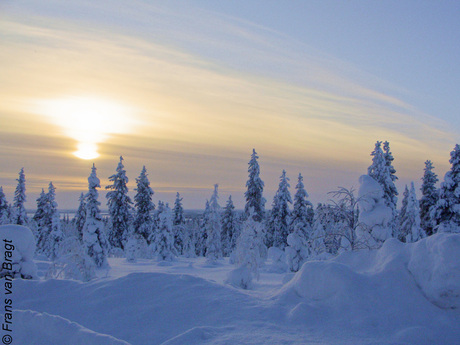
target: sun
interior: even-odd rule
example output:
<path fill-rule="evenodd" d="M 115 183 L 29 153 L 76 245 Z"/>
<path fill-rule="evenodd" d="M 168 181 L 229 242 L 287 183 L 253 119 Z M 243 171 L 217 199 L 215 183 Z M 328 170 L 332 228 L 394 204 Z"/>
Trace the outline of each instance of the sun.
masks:
<path fill-rule="evenodd" d="M 62 128 L 64 134 L 76 141 L 76 151 L 72 154 L 81 159 L 87 160 L 96 158 L 100 156 L 98 152 L 98 144 L 105 142 L 112 134 L 117 134 L 128 133 L 132 130 L 134 122 L 132 114 L 132 109 L 115 101 L 101 98 L 91 97 L 66 97 L 62 98 L 42 101 L 40 103 L 41 112 L 49 118 L 53 124 L 57 125 Z"/>

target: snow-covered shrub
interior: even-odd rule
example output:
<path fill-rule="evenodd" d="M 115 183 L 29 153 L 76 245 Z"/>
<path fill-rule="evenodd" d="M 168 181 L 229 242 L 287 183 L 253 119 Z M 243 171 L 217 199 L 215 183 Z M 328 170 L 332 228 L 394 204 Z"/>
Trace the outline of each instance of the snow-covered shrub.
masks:
<path fill-rule="evenodd" d="M 96 267 L 94 262 L 86 253 L 85 249 L 77 237 L 72 236 L 62 241 L 59 248 L 58 257 L 50 267 L 46 275 L 47 278 L 62 279 L 72 279 L 86 282 L 96 277 L 95 271 Z"/>
<path fill-rule="evenodd" d="M 3 241 L 0 244 L 0 256 L 3 261 L 2 265 L 0 268 L 0 277 L 10 276 L 19 277 L 26 279 L 38 279 L 36 266 L 33 260 L 35 249 L 35 239 L 30 229 L 24 226 L 16 225 L 4 225 L 0 227 L 0 239 Z"/>
<path fill-rule="evenodd" d="M 254 277 L 259 280 L 259 269 L 263 261 L 261 254 L 261 249 L 264 245 L 262 236 L 263 232 L 261 223 L 255 220 L 253 216 L 254 212 L 252 211 L 248 219 L 244 222 L 242 231 L 238 239 L 234 260 L 238 268 L 228 273 L 227 282 L 236 286 L 245 289 L 252 287 L 252 278 Z M 234 285 L 237 281 L 239 285 Z"/>
<path fill-rule="evenodd" d="M 362 175 L 359 180 L 360 181 L 359 196 L 359 221 L 362 225 L 356 229 L 356 234 L 359 241 L 367 244 L 368 247 L 373 248 L 380 247 L 383 242 L 392 236 L 392 231 L 390 224 L 393 220 L 393 210 L 385 204 L 384 193 L 382 187 L 378 182 L 368 175 Z"/>
<path fill-rule="evenodd" d="M 287 241 L 288 245 L 285 250 L 286 258 L 289 270 L 293 272 L 297 272 L 305 261 L 308 259 L 309 255 L 308 244 L 306 239 L 301 231 L 297 231 L 288 235 Z"/>
<path fill-rule="evenodd" d="M 268 260 L 270 264 L 267 268 L 268 272 L 275 273 L 284 273 L 288 270 L 288 266 L 286 262 L 286 255 L 284 251 L 277 247 L 270 247 L 268 250 Z"/>

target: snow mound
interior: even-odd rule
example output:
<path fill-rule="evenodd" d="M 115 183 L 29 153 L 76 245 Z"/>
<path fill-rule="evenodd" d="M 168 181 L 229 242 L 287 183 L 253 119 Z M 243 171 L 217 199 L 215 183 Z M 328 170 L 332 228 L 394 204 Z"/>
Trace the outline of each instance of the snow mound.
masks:
<path fill-rule="evenodd" d="M 15 225 L 4 225 L 0 227 L 0 257 L 2 261 L 2 265 L 0 269 L 0 276 L 4 276 L 8 272 L 13 275 L 29 279 L 37 279 L 37 269 L 33 259 L 35 248 L 35 239 L 31 230 L 25 226 Z"/>
<path fill-rule="evenodd" d="M 13 333 L 12 337 L 15 343 L 19 344 L 40 345 L 46 344 L 49 345 L 60 345 L 64 344 L 71 345 L 78 345 L 82 344 L 89 345 L 129 345 L 129 343 L 115 338 L 111 336 L 94 332 L 74 322 L 68 320 L 59 316 L 27 310 L 14 310 L 14 319 Z"/>
<path fill-rule="evenodd" d="M 412 251 L 408 266 L 409 270 L 428 299 L 441 308 L 460 308 L 460 235 L 454 234 L 441 233 L 421 241 L 416 242 L 412 247 Z"/>
<path fill-rule="evenodd" d="M 347 252 L 329 261 L 312 261 L 305 263 L 292 279 L 273 297 L 279 304 L 289 306 L 288 319 L 294 324 L 303 324 L 312 327 L 322 327 L 333 332 L 334 328 L 347 329 L 355 334 L 363 337 L 374 336 L 393 341 L 422 344 L 439 343 L 454 344 L 460 335 L 460 313 L 458 308 L 460 300 L 460 234 L 438 234 L 412 244 L 404 244 L 395 239 L 387 240 L 379 250 L 352 252 Z"/>
<path fill-rule="evenodd" d="M 154 273 L 133 273 L 116 279 L 102 279 L 84 283 L 69 280 L 21 281 L 15 282 L 14 289 L 15 296 L 14 307 L 22 310 L 26 309 L 54 315 L 73 321 L 98 333 L 108 334 L 133 344 L 160 344 L 197 327 L 220 327 L 253 318 L 258 304 L 248 296 L 231 287 L 214 283 L 204 279 L 186 275 Z"/>

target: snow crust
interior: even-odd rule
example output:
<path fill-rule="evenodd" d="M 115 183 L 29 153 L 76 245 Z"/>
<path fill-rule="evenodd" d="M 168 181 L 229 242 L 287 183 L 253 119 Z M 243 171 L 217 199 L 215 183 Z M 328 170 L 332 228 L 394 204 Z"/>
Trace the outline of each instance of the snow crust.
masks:
<path fill-rule="evenodd" d="M 92 339 L 96 337 L 118 344 L 118 339 L 133 344 L 393 344 L 457 344 L 460 337 L 460 234 L 438 234 L 411 244 L 405 244 L 393 239 L 387 240 L 380 249 L 346 252 L 331 260 L 306 262 L 295 275 L 269 272 L 268 268 L 261 270 L 259 281 L 253 281 L 253 290 L 237 289 L 224 282 L 233 266 L 221 258 L 218 265 L 208 265 L 205 258 L 180 258 L 166 266 L 151 260 L 139 259 L 137 263 L 131 263 L 121 258 L 110 258 L 111 271 L 108 276 L 85 283 L 67 280 L 14 280 L 14 337 L 31 337 L 30 344 L 54 344 L 51 336 L 44 334 L 47 327 L 67 344 L 106 344 Z M 81 336 L 88 336 L 88 341 L 78 342 Z"/>
<path fill-rule="evenodd" d="M 60 345 L 64 344 L 71 345 L 77 345 L 81 344 L 90 345 L 130 345 L 126 342 L 115 338 L 109 335 L 94 332 L 76 323 L 56 315 L 52 315 L 45 313 L 40 313 L 28 310 L 17 310 L 14 314 L 15 331 L 13 339 L 15 343 L 19 344 L 38 345 Z"/>
<path fill-rule="evenodd" d="M 25 226 L 17 225 L 4 225 L 0 227 L 0 256 L 2 264 L 6 262 L 5 255 L 5 251 L 11 253 L 12 257 L 8 257 L 11 261 L 12 270 L 7 270 L 0 266 L 0 273 L 3 275 L 8 271 L 12 274 L 21 276 L 25 278 L 37 278 L 37 271 L 36 266 L 33 260 L 35 249 L 35 239 L 31 230 Z"/>

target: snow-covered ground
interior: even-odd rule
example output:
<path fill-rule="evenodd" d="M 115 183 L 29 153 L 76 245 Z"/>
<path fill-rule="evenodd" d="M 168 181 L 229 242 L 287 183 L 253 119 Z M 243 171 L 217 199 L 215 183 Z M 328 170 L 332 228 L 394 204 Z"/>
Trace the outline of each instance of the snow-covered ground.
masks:
<path fill-rule="evenodd" d="M 13 280 L 13 344 L 182 344 L 460 344 L 460 234 L 438 234 L 412 244 L 403 244 L 394 239 L 387 240 L 380 250 L 348 252 L 328 261 L 310 261 L 296 274 L 271 273 L 270 262 L 267 262 L 252 290 L 239 290 L 225 283 L 228 272 L 235 268 L 225 259 L 214 265 L 207 264 L 204 258 L 180 258 L 171 263 L 140 260 L 136 263 L 129 263 L 123 258 L 109 258 L 110 270 L 97 272 L 100 277 L 87 283 L 68 280 Z M 38 274 L 43 277 L 49 263 L 38 261 Z"/>

